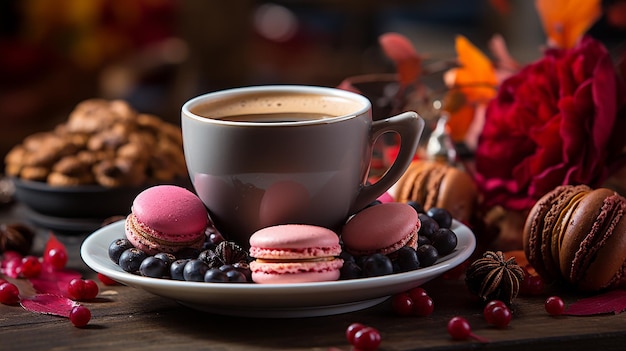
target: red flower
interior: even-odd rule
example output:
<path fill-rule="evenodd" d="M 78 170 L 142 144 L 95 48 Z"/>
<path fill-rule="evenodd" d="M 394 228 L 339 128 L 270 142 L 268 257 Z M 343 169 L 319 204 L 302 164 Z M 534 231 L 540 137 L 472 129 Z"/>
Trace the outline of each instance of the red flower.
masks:
<path fill-rule="evenodd" d="M 573 49 L 551 49 L 546 51 L 543 58 L 526 66 L 515 75 L 504 81 L 499 89 L 497 97 L 491 101 L 486 112 L 485 123 L 476 151 L 476 181 L 483 194 L 486 206 L 500 205 L 508 209 L 517 210 L 529 209 L 541 196 L 561 184 L 586 184 L 597 187 L 608 177 L 615 166 L 626 143 L 626 90 L 615 70 L 609 54 L 602 44 L 592 38 L 586 37 Z"/>

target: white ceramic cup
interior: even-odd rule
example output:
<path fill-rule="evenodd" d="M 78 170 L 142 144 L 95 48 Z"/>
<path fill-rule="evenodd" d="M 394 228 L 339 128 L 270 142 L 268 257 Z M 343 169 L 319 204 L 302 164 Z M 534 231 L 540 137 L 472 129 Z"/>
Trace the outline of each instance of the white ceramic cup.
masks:
<path fill-rule="evenodd" d="M 248 247 L 250 235 L 257 230 L 272 225 L 291 223 L 313 224 L 337 230 L 349 216 L 375 200 L 397 181 L 407 168 L 415 153 L 424 125 L 423 120 L 414 112 L 407 112 L 373 122 L 370 101 L 361 95 L 334 88 L 286 85 L 237 88 L 211 93 L 194 98 L 183 104 L 181 121 L 185 157 L 192 183 L 199 197 L 205 204 L 216 227 L 226 238 Z M 401 137 L 400 153 L 387 172 L 373 184 L 367 183 L 373 144 L 378 137 L 387 132 L 395 132 Z"/>

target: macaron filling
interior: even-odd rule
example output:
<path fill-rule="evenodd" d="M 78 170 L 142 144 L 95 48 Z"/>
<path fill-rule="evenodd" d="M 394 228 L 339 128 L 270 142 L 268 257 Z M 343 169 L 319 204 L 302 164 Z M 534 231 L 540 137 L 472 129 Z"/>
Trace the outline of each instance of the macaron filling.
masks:
<path fill-rule="evenodd" d="M 354 248 L 346 249 L 350 254 L 357 256 L 369 255 L 375 252 L 382 253 L 380 254 L 388 255 L 396 251 L 405 246 L 409 246 L 415 249 L 417 246 L 417 227 L 411 234 L 388 246 L 380 248 L 378 248 L 374 251 L 370 249 L 359 250 Z"/>
<path fill-rule="evenodd" d="M 135 215 L 131 213 L 126 220 L 126 232 L 135 234 L 137 236 L 127 238 L 132 242 L 137 240 L 139 244 L 147 246 L 152 251 L 162 249 L 169 252 L 174 252 L 183 248 L 192 247 L 197 248 L 202 246 L 205 239 L 204 232 L 200 232 L 195 234 L 187 234 L 181 235 L 171 234 L 165 235 L 154 230 L 138 221 Z M 170 239 L 163 239 L 167 237 Z"/>

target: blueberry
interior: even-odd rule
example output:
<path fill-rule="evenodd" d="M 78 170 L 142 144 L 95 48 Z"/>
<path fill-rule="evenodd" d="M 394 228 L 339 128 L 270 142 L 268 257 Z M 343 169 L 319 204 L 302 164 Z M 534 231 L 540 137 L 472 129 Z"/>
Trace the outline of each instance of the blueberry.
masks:
<path fill-rule="evenodd" d="M 183 273 L 185 265 L 189 262 L 189 259 L 178 259 L 171 263 L 170 268 L 170 275 L 172 279 L 182 281 L 186 279 L 184 279 L 184 275 Z"/>
<path fill-rule="evenodd" d="M 119 260 L 121 255 L 124 251 L 133 247 L 132 243 L 128 239 L 124 238 L 120 238 L 113 241 L 110 245 L 108 249 L 108 255 L 111 260 L 117 264 L 119 264 Z"/>
<path fill-rule="evenodd" d="M 193 281 L 200 282 L 204 281 L 205 273 L 209 270 L 209 266 L 205 262 L 198 259 L 190 259 L 184 267 L 183 272 L 183 276 L 185 281 Z"/>
<path fill-rule="evenodd" d="M 372 277 L 393 274 L 393 265 L 389 257 L 380 253 L 376 253 L 369 256 L 363 261 L 363 265 L 362 269 L 364 277 Z"/>
<path fill-rule="evenodd" d="M 154 256 L 149 256 L 144 259 L 141 264 L 139 268 L 139 273 L 143 276 L 155 278 L 160 278 L 168 274 L 167 266 L 166 262 Z"/>
<path fill-rule="evenodd" d="M 229 278 L 229 281 L 234 282 L 252 282 L 251 275 L 251 271 L 247 262 L 237 262 L 237 263 L 221 265 L 218 269 L 221 271 L 226 272 Z M 230 273 L 234 271 L 235 273 Z"/>
<path fill-rule="evenodd" d="M 431 245 L 432 243 L 430 239 L 425 236 L 421 235 L 418 235 L 418 239 L 417 244 L 418 247 L 426 244 Z"/>
<path fill-rule="evenodd" d="M 251 273 L 249 263 L 245 262 L 237 262 L 232 265 L 234 268 L 245 276 L 247 282 L 252 282 Z"/>
<path fill-rule="evenodd" d="M 339 256 L 342 260 L 343 258 L 344 264 L 349 261 L 354 262 L 356 262 L 355 257 L 351 254 L 346 251 L 342 251 Z"/>
<path fill-rule="evenodd" d="M 340 279 L 344 280 L 355 279 L 359 278 L 362 276 L 362 272 L 361 267 L 359 267 L 355 261 L 344 261 L 344 263 L 340 270 Z"/>
<path fill-rule="evenodd" d="M 218 269 L 224 272 L 229 272 L 227 271 L 235 270 L 235 269 L 234 265 L 230 264 L 225 264 L 219 267 L 218 268 Z"/>
<path fill-rule="evenodd" d="M 173 254 L 169 253 L 162 252 L 154 255 L 154 257 L 163 261 L 163 263 L 164 261 L 168 269 L 172 262 L 176 260 L 176 258 Z"/>
<path fill-rule="evenodd" d="M 438 253 L 442 256 L 446 255 L 450 253 L 455 249 L 457 245 L 458 239 L 455 233 L 451 229 L 445 228 L 440 228 L 433 237 L 432 241 L 432 245 L 437 249 Z"/>
<path fill-rule="evenodd" d="M 132 273 L 137 272 L 142 262 L 147 256 L 145 252 L 139 249 L 133 247 L 123 251 L 119 258 L 119 265 L 124 271 Z"/>
<path fill-rule="evenodd" d="M 408 201 L 407 204 L 413 208 L 418 214 L 423 213 L 425 213 L 424 207 L 419 203 L 416 201 Z"/>
<path fill-rule="evenodd" d="M 203 281 L 207 282 L 216 283 L 221 283 L 228 282 L 229 280 L 227 273 L 217 268 L 211 268 L 206 271 L 203 277 Z"/>
<path fill-rule="evenodd" d="M 244 273 L 243 273 L 236 269 L 235 269 L 230 270 L 225 272 L 228 280 L 228 282 L 235 283 L 245 283 L 248 281 L 247 278 Z"/>
<path fill-rule="evenodd" d="M 398 272 L 407 272 L 416 269 L 420 267 L 420 262 L 416 250 L 407 246 L 405 246 L 397 251 L 397 255 L 394 261 L 397 265 L 398 269 Z"/>
<path fill-rule="evenodd" d="M 440 228 L 450 228 L 452 224 L 453 218 L 451 214 L 447 209 L 443 208 L 434 207 L 427 210 L 426 214 L 437 222 Z"/>
<path fill-rule="evenodd" d="M 430 245 L 423 245 L 417 248 L 417 255 L 421 266 L 424 267 L 432 266 L 438 258 L 439 254 L 437 250 L 434 246 Z"/>
<path fill-rule="evenodd" d="M 439 226 L 437 222 L 425 213 L 419 213 L 418 217 L 421 223 L 420 228 L 417 235 L 423 236 L 427 238 L 432 240 L 432 237 L 437 229 L 439 229 Z"/>

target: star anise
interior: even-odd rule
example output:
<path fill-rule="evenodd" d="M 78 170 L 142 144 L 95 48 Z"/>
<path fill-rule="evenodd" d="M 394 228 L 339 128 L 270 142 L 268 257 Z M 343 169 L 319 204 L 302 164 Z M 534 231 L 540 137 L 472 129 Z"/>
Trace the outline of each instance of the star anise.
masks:
<path fill-rule="evenodd" d="M 500 300 L 510 305 L 518 294 L 520 286 L 520 282 L 524 279 L 524 271 L 516 262 L 514 257 L 506 259 L 501 251 L 488 251 L 483 254 L 482 258 L 476 260 L 469 266 L 466 272 L 466 283 L 470 292 L 476 294 L 484 301 L 488 301 L 496 299 Z"/>
<path fill-rule="evenodd" d="M 247 251 L 240 246 L 234 242 L 230 241 L 223 241 L 219 243 L 215 249 L 215 253 L 221 260 L 225 264 L 232 264 L 242 262 L 249 262 L 249 257 Z"/>

